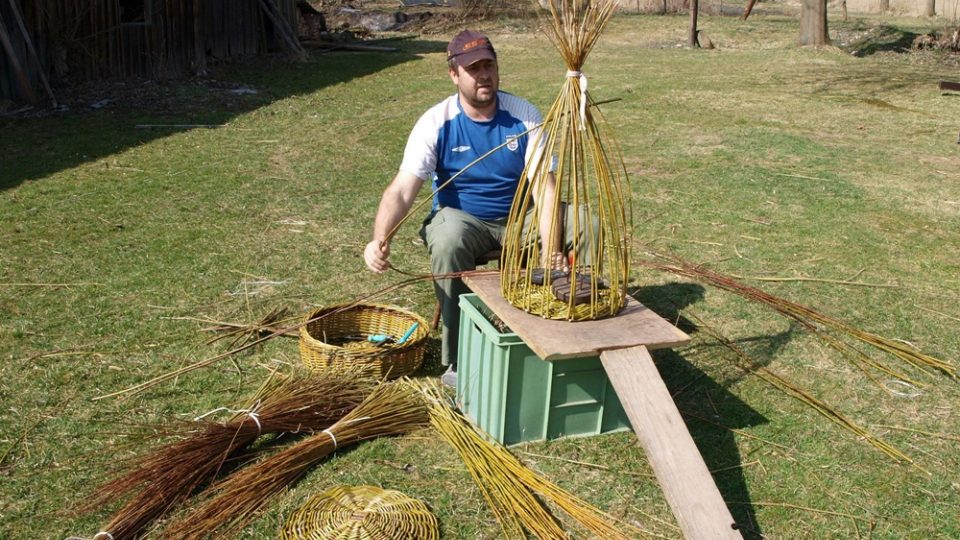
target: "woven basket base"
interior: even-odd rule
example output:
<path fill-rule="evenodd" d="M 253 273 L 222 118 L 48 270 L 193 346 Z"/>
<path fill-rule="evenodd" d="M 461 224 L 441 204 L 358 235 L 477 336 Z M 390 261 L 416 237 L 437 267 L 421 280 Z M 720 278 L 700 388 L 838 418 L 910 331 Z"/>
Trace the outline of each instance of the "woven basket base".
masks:
<path fill-rule="evenodd" d="M 439 540 L 439 529 L 436 519 L 423 502 L 409 497 L 400 492 L 372 486 L 338 486 L 312 497 L 291 515 L 281 531 L 281 540 L 412 540 L 416 539 Z"/>

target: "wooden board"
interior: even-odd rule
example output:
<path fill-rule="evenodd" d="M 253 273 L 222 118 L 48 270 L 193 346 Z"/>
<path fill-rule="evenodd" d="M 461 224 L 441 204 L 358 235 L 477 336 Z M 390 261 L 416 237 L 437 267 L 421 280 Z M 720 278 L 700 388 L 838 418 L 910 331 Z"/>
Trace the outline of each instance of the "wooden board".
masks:
<path fill-rule="evenodd" d="M 607 351 L 600 354 L 600 359 L 642 446 L 685 539 L 690 540 L 713 539 L 743 539 L 735 527 L 735 523 L 674 402 L 646 348 L 640 347 Z"/>
<path fill-rule="evenodd" d="M 643 305 L 629 297 L 625 308 L 616 316 L 600 320 L 572 322 L 547 320 L 515 308 L 501 296 L 499 273 L 493 272 L 464 277 L 464 281 L 503 322 L 524 341 L 537 356 L 547 361 L 596 356 L 602 351 L 643 345 L 650 349 L 667 348 L 687 343 L 691 339 L 686 334 Z"/>

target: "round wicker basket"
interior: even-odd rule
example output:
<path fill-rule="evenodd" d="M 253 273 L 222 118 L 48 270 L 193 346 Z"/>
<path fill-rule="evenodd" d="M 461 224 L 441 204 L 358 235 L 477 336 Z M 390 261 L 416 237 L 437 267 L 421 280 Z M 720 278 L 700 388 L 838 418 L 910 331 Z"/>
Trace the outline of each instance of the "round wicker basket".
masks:
<path fill-rule="evenodd" d="M 439 529 L 436 519 L 423 502 L 409 497 L 400 492 L 372 486 L 337 486 L 311 498 L 291 515 L 284 525 L 280 535 L 282 540 L 439 540 Z"/>
<path fill-rule="evenodd" d="M 337 373 L 360 373 L 379 378 L 395 378 L 411 374 L 419 368 L 422 363 L 429 331 L 428 323 L 417 314 L 392 306 L 372 304 L 328 306 L 310 312 L 300 330 L 300 347 L 301 359 L 308 368 L 315 371 L 331 371 Z M 382 344 L 368 342 L 366 337 L 374 335 L 390 336 L 391 340 Z M 396 343 L 412 329 L 412 334 L 402 343 Z"/>

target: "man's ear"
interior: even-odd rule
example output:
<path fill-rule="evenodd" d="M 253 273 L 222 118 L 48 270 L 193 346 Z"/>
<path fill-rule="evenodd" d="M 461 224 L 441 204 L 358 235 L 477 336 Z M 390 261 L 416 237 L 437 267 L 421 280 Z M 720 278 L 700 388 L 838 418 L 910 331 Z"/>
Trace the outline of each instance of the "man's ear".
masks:
<path fill-rule="evenodd" d="M 451 80 L 455 86 L 458 85 L 458 81 L 459 75 L 457 66 L 452 68 L 448 67 L 448 73 L 451 79 Z"/>

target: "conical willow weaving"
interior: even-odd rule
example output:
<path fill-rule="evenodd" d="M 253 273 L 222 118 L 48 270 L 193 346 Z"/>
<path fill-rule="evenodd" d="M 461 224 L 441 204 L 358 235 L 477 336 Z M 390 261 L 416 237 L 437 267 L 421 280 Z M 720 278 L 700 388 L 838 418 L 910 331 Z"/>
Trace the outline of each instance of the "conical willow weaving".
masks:
<path fill-rule="evenodd" d="M 291 515 L 283 527 L 281 534 L 281 540 L 439 540 L 439 530 L 437 520 L 424 503 L 397 491 L 387 490 L 372 486 L 337 486 L 313 497 Z"/>
<path fill-rule="evenodd" d="M 622 158 L 587 90 L 587 78 L 581 71 L 584 62 L 615 10 L 615 0 L 549 0 L 552 22 L 548 26 L 548 34 L 561 53 L 568 70 L 560 94 L 546 115 L 542 129 L 531 133 L 533 148 L 541 148 L 529 162 L 511 209 L 501 263 L 501 290 L 506 300 L 520 309 L 549 319 L 590 320 L 614 315 L 624 306 L 629 269 L 630 225 L 626 200 L 627 178 Z"/>

